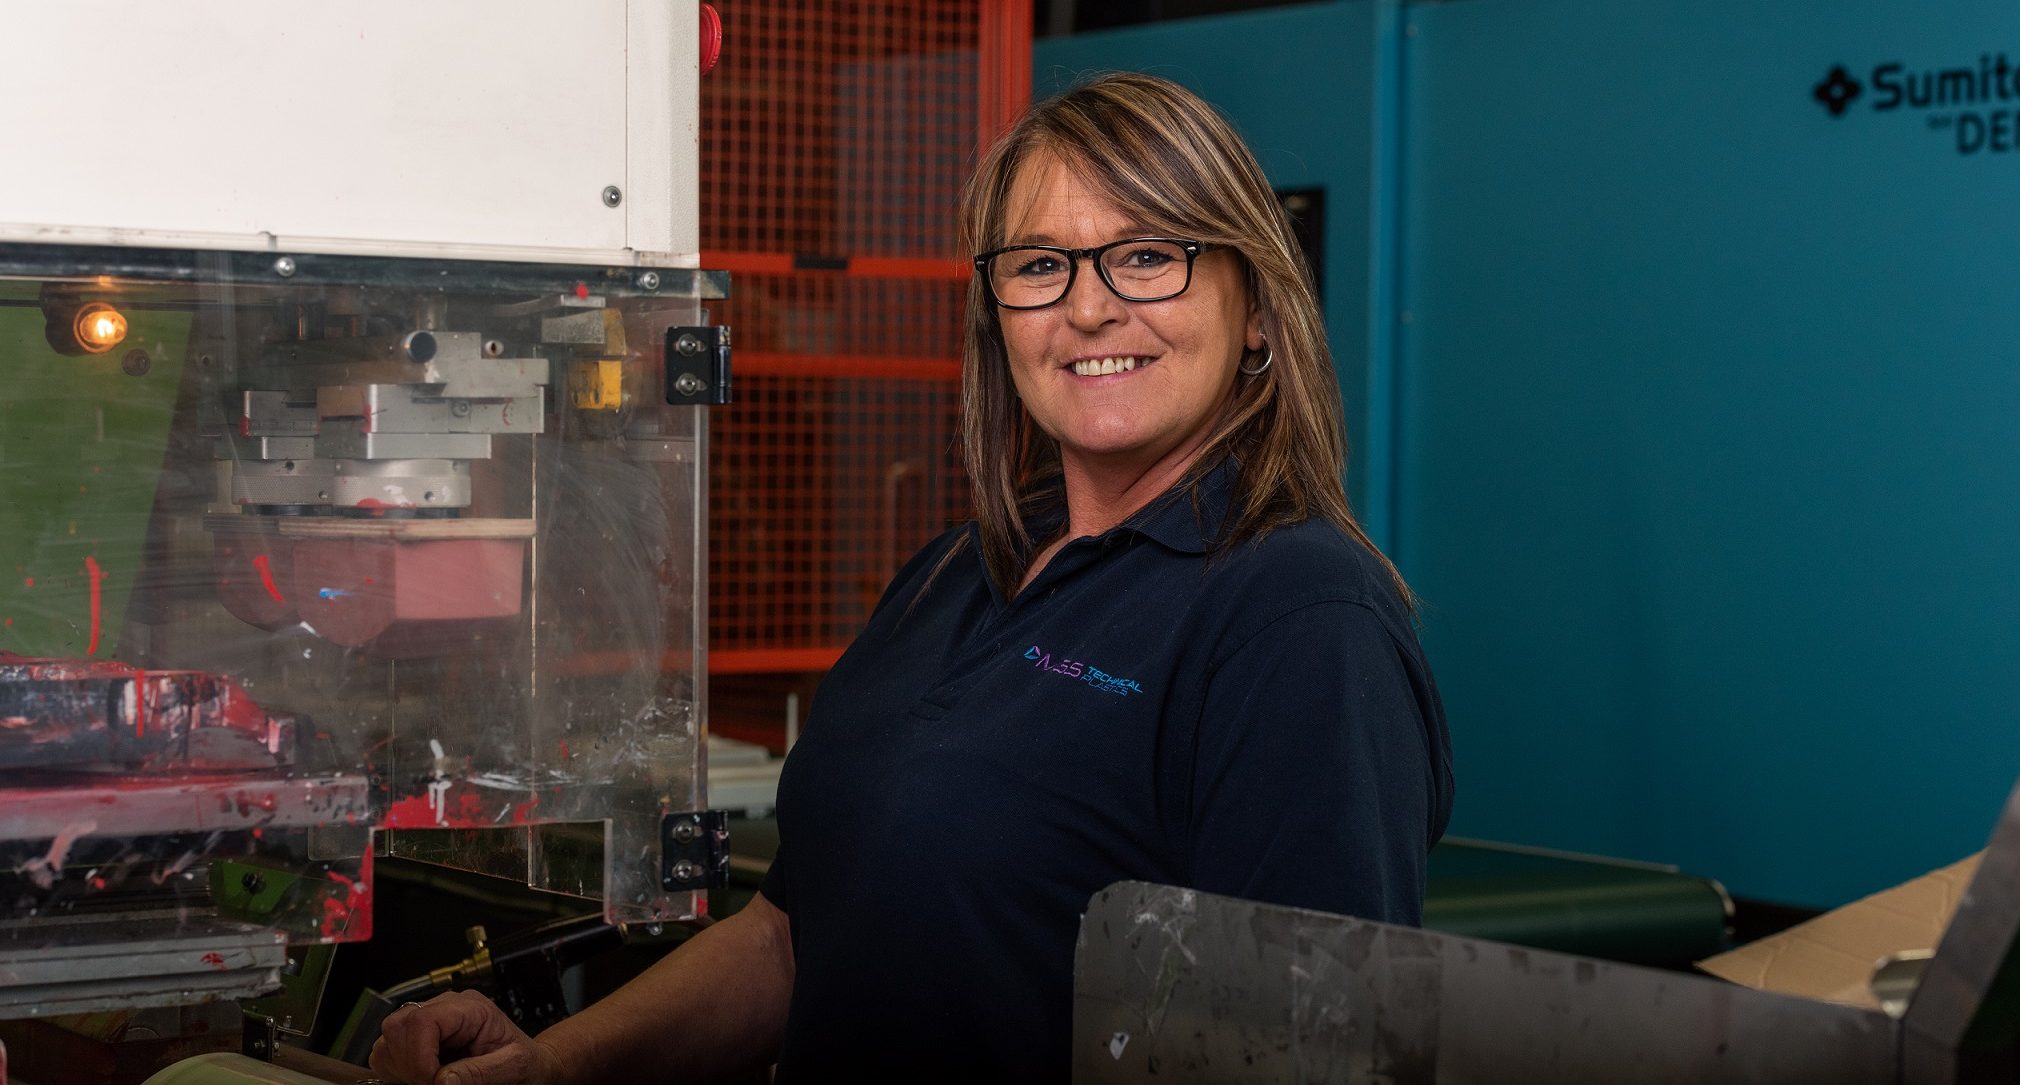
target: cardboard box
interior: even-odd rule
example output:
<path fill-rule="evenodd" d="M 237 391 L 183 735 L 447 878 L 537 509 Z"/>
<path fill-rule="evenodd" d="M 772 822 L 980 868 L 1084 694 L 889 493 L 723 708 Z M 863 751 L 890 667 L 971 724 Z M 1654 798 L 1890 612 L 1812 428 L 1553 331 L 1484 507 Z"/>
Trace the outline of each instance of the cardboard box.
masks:
<path fill-rule="evenodd" d="M 1880 1008 L 1868 985 L 1875 968 L 1884 959 L 1898 953 L 1935 949 L 1976 869 L 1981 855 L 1974 856 L 1852 903 L 1785 931 L 1697 963 L 1704 972 L 1753 988 L 1868 1008 Z"/>

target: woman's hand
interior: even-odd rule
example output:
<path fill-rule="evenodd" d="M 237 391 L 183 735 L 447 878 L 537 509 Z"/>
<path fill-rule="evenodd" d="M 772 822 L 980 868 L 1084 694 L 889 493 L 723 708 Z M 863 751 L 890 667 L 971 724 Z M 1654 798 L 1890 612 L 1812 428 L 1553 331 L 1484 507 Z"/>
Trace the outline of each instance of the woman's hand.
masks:
<path fill-rule="evenodd" d="M 523 1032 L 489 998 L 470 990 L 443 994 L 423 1003 L 401 1005 L 386 1018 L 368 1059 L 372 1070 L 409 1085 L 555 1085 L 560 1081 L 559 1062 L 552 1051 Z"/>
<path fill-rule="evenodd" d="M 407 1085 L 566 1085 L 569 1080 L 629 1082 L 684 1075 L 683 1080 L 715 1080 L 760 1069 L 778 1056 L 790 1003 L 795 970 L 789 918 L 759 893 L 745 908 L 701 931 L 611 995 L 530 1038 L 487 998 L 469 991 L 446 994 L 387 1016 L 369 1060 L 372 1070 Z"/>

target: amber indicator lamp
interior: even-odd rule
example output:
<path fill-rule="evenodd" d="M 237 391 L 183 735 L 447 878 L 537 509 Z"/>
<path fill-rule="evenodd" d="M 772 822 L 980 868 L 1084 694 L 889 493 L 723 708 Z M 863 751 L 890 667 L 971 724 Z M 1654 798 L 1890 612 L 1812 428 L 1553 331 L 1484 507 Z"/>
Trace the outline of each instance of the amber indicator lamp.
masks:
<path fill-rule="evenodd" d="M 53 348 L 64 355 L 93 355 L 106 353 L 122 342 L 128 333 L 129 327 L 127 316 L 112 305 L 101 301 L 85 302 L 67 311 L 46 309 L 46 337 Z"/>
<path fill-rule="evenodd" d="M 119 311 L 106 303 L 90 303 L 80 309 L 74 323 L 75 336 L 85 352 L 94 354 L 105 353 L 124 340 L 128 330 L 127 318 Z"/>

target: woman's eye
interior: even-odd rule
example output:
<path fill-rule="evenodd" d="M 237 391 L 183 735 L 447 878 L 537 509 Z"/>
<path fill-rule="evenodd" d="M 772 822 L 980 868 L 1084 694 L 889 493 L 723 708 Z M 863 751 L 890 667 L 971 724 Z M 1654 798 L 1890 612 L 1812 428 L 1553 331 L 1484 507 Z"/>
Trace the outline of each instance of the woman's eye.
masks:
<path fill-rule="evenodd" d="M 1060 262 L 1056 256 L 1045 255 L 1032 258 L 1022 262 L 1016 267 L 1015 274 L 1022 276 L 1042 276 L 1059 274 L 1061 269 Z"/>
<path fill-rule="evenodd" d="M 1124 266 L 1137 269 L 1151 269 L 1161 267 L 1171 262 L 1173 258 L 1171 254 L 1158 248 L 1143 248 L 1129 251 L 1124 259 Z"/>

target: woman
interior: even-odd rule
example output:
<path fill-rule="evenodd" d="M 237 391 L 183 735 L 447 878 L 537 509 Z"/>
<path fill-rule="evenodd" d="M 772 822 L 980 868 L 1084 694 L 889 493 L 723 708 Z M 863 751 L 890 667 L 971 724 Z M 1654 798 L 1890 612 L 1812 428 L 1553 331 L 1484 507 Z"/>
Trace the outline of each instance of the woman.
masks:
<path fill-rule="evenodd" d="M 1286 220 L 1254 159 L 1221 117 L 1187 91 L 1156 77 L 1117 74 L 1035 107 L 983 160 L 965 199 L 963 233 L 976 255 L 964 359 L 965 454 L 975 489 L 977 522 L 944 534 L 902 569 L 863 633 L 832 671 L 780 784 L 781 851 L 758 897 L 610 998 L 529 1042 L 478 995 L 451 995 L 390 1018 L 372 1064 L 383 1071 L 427 1081 L 443 1048 L 478 1056 L 445 1069 L 460 1085 L 665 1075 L 686 1063 L 696 1078 L 777 1061 L 781 1082 L 859 1074 L 891 1080 L 1064 1080 L 1069 1058 L 1072 954 L 1078 918 L 1094 891 L 1131 877 L 1408 924 L 1420 919 L 1426 854 L 1447 821 L 1451 788 L 1445 720 L 1410 623 L 1408 589 L 1352 519 L 1341 485 L 1345 456 L 1339 399 L 1315 299 Z"/>

